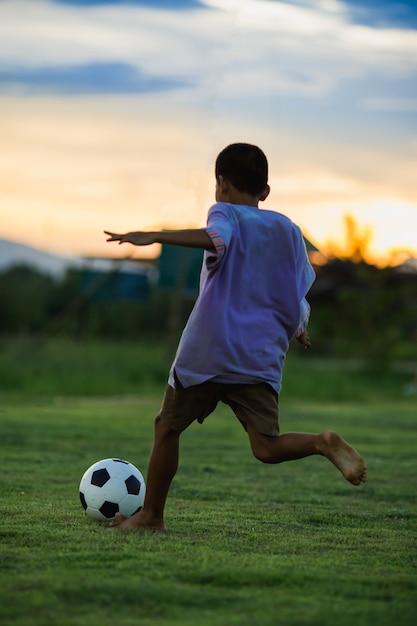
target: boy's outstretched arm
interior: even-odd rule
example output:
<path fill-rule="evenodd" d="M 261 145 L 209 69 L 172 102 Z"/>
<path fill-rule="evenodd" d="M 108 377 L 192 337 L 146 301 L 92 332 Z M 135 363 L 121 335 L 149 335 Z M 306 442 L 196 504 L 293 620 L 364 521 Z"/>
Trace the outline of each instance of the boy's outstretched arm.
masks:
<path fill-rule="evenodd" d="M 184 230 L 164 231 L 149 232 L 145 231 L 139 231 L 122 234 L 118 234 L 107 231 L 103 231 L 110 237 L 106 240 L 109 242 L 118 241 L 119 245 L 123 243 L 130 243 L 134 245 L 142 246 L 149 245 L 154 243 L 174 245 L 209 250 L 215 250 L 212 240 L 208 234 L 204 229 L 188 229 Z"/>

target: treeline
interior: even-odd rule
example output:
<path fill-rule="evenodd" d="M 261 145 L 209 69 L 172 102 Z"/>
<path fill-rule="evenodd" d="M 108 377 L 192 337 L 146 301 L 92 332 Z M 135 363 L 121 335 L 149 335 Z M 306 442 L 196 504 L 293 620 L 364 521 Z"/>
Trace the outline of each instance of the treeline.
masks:
<path fill-rule="evenodd" d="M 195 294 L 180 288 L 163 288 L 156 282 L 149 284 L 146 295 L 133 293 L 119 297 L 97 297 L 97 290 L 86 288 L 82 270 L 70 269 L 62 279 L 58 280 L 25 266 L 16 266 L 0 273 L 0 331 L 3 336 L 23 333 L 49 336 L 64 335 L 78 340 L 95 337 L 131 341 L 154 338 L 175 341 L 191 310 Z M 385 367 L 390 359 L 416 359 L 417 347 L 417 273 L 402 272 L 397 268 L 379 269 L 366 263 L 335 259 L 316 269 L 317 277 L 308 297 L 312 307 L 310 332 L 316 353 L 331 356 L 367 358 L 375 366 Z M 114 281 L 114 274 L 101 274 L 99 289 L 100 294 L 106 293 L 106 281 Z"/>
<path fill-rule="evenodd" d="M 367 361 L 374 370 L 387 369 L 393 359 L 417 361 L 417 272 L 394 267 L 378 268 L 363 261 L 355 262 L 348 260 L 335 259 L 316 269 L 317 277 L 308 297 L 312 307 L 311 323 L 310 327 L 312 335 L 317 337 L 317 351 L 332 356 L 341 356 L 358 357 Z"/>

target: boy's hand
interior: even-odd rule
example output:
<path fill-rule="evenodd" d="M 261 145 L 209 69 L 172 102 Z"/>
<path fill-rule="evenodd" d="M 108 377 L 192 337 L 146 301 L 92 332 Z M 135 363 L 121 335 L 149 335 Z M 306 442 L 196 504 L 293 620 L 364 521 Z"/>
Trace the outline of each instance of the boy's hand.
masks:
<path fill-rule="evenodd" d="M 118 241 L 119 245 L 123 243 L 129 243 L 140 246 L 149 245 L 155 243 L 155 233 L 142 231 L 132 232 L 127 233 L 123 234 L 116 234 L 108 231 L 104 231 L 105 235 L 109 235 L 108 242 Z"/>
<path fill-rule="evenodd" d="M 309 349 L 311 346 L 311 341 L 308 333 L 306 329 L 296 338 L 299 343 L 304 346 L 305 349 Z"/>

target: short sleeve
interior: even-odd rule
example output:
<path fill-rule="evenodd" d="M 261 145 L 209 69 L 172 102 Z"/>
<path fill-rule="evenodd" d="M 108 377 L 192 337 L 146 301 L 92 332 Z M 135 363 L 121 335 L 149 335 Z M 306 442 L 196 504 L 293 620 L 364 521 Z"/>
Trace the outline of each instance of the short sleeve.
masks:
<path fill-rule="evenodd" d="M 300 304 L 300 318 L 298 328 L 295 334 L 296 338 L 300 336 L 307 328 L 309 321 L 311 309 L 309 304 L 305 298 L 303 298 Z"/>
<path fill-rule="evenodd" d="M 207 226 L 205 229 L 212 241 L 216 250 L 207 252 L 205 258 L 206 266 L 208 270 L 212 270 L 220 264 L 226 253 L 232 234 L 232 226 L 227 205 L 222 203 L 218 203 L 212 206 L 208 213 Z"/>

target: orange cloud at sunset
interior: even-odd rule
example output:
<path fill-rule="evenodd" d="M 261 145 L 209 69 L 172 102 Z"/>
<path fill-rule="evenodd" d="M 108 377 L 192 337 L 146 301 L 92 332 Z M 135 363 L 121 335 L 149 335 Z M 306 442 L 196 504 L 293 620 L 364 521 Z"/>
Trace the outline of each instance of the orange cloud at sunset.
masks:
<path fill-rule="evenodd" d="M 224 135 L 224 144 L 242 137 L 233 127 L 204 128 L 203 120 L 186 120 L 180 110 L 171 113 L 171 119 L 152 118 L 155 112 L 150 105 L 120 98 L 111 108 L 94 99 L 81 103 L 39 99 L 24 102 L 8 97 L 1 100 L 3 114 L 0 124 L 2 138 L 0 186 L 2 214 L 2 236 L 65 254 L 126 254 L 126 248 L 110 251 L 101 232 L 105 229 L 119 231 L 204 225 L 206 212 L 214 198 L 213 162 L 216 154 L 223 146 L 218 138 L 214 147 L 214 137 Z M 374 234 L 369 246 L 373 257 L 386 256 L 393 247 L 417 250 L 417 201 L 411 175 L 399 166 L 392 172 L 390 162 L 370 148 L 356 159 L 346 148 L 340 149 L 325 142 L 317 146 L 314 162 L 308 160 L 308 149 L 301 137 L 280 135 L 274 143 L 255 124 L 245 139 L 261 138 L 270 161 L 271 196 L 263 207 L 285 213 L 297 222 L 320 248 L 331 240 L 341 243 L 344 235 L 343 216 L 350 212 L 359 223 L 371 227 Z M 298 163 L 297 154 L 304 154 L 304 159 Z M 402 192 L 402 197 L 394 197 L 397 190 Z"/>
<path fill-rule="evenodd" d="M 351 214 L 359 226 L 370 229 L 369 258 L 384 263 L 394 249 L 406 249 L 417 256 L 417 136 L 414 116 L 417 108 L 411 85 L 417 74 L 417 34 L 408 22 L 380 25 L 379 13 L 357 12 L 349 2 L 238 0 L 206 0 L 168 9 L 166 3 L 144 6 L 140 3 L 83 3 L 42 0 L 6 0 L 0 3 L 0 236 L 67 255 L 132 253 L 124 247 L 108 247 L 102 231 L 203 226 L 208 208 L 214 199 L 213 161 L 220 149 L 234 141 L 257 143 L 266 153 L 270 163 L 271 194 L 264 207 L 288 214 L 319 248 L 328 249 L 328 242 L 344 245 L 344 215 Z"/>

